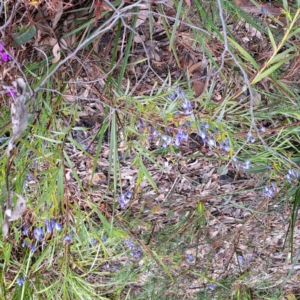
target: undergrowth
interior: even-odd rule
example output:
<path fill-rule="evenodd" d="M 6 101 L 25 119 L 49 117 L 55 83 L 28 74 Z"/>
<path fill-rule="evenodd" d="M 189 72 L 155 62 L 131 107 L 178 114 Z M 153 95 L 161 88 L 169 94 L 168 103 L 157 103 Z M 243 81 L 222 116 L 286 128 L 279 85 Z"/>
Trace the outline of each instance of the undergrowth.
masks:
<path fill-rule="evenodd" d="M 2 83 L 0 120 L 1 222 L 9 226 L 9 233 L 0 240 L 0 260 L 1 266 L 0 299 L 297 299 L 300 293 L 298 289 L 299 227 L 299 100 L 299 8 L 282 0 L 281 19 L 262 9 L 259 16 L 230 1 L 204 1 L 162 3 L 81 1 L 66 4 L 61 1 L 3 1 L 1 2 L 1 68 Z M 28 125 L 18 136 L 10 126 L 16 119 L 10 104 L 20 101 L 22 94 L 18 89 L 17 78 L 24 78 Z M 26 200 L 26 209 L 15 219 L 8 219 L 17 210 L 19 195 Z M 47 13 L 47 23 L 41 23 L 35 18 L 38 11 Z M 258 2 L 252 1 L 254 7 L 261 9 Z M 51 51 L 58 44 L 58 53 Z M 280 264 L 272 262 L 278 257 Z"/>

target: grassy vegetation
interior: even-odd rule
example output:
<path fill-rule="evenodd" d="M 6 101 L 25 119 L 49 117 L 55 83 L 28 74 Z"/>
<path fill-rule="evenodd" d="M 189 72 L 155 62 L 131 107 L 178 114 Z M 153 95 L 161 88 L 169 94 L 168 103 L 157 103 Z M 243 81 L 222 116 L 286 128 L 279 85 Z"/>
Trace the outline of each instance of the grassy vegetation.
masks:
<path fill-rule="evenodd" d="M 173 1 L 174 9 L 160 2 L 146 5 L 147 16 L 143 15 L 144 2 L 122 2 L 78 1 L 72 5 L 52 0 L 45 3 L 48 22 L 40 24 L 35 14 L 43 9 L 31 1 L 16 2 L 6 1 L 1 7 L 1 29 L 3 33 L 0 68 L 2 77 L 0 124 L 0 197 L 3 210 L 0 220 L 4 225 L 8 207 L 15 211 L 19 194 L 26 200 L 26 209 L 18 219 L 9 223 L 9 234 L 0 240 L 0 299 L 286 299 L 299 299 L 299 224 L 298 211 L 300 203 L 299 156 L 299 20 L 300 8 L 282 0 L 282 19 L 273 17 L 271 13 L 253 14 L 229 1 L 195 1 L 190 6 L 188 1 Z M 15 132 L 10 126 L 12 117 L 11 103 L 21 98 L 13 83 L 21 76 L 25 82 L 28 113 L 28 126 L 17 139 L 11 153 L 7 149 Z M 201 97 L 195 97 L 197 85 L 205 84 Z M 59 45 L 60 59 L 52 52 L 55 42 Z M 63 9 L 62 15 L 55 9 L 61 5 Z M 197 73 L 190 71 L 195 64 Z"/>

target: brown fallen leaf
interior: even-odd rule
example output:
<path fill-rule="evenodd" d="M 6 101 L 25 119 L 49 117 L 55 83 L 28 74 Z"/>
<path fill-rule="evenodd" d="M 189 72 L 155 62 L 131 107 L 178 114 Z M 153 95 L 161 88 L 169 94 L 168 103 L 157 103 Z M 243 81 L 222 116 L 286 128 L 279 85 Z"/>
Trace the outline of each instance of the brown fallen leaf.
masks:
<path fill-rule="evenodd" d="M 204 58 L 202 61 L 195 64 L 188 68 L 188 72 L 192 81 L 192 85 L 195 93 L 196 98 L 201 97 L 204 93 L 207 87 L 208 82 L 207 71 L 207 63 L 205 57 L 205 56 L 202 57 Z"/>

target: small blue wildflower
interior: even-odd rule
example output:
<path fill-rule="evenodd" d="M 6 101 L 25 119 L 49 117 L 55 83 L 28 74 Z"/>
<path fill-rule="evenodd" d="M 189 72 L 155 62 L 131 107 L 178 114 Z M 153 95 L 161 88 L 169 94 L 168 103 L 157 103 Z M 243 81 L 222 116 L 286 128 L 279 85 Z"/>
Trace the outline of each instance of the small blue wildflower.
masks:
<path fill-rule="evenodd" d="M 53 224 L 52 220 L 45 219 L 46 231 L 47 233 L 51 234 L 54 228 L 55 222 Z"/>
<path fill-rule="evenodd" d="M 238 259 L 239 263 L 244 263 L 245 261 L 244 257 L 242 256 L 238 256 Z"/>
<path fill-rule="evenodd" d="M 263 134 L 266 130 L 267 129 L 263 126 L 261 126 L 260 130 Z"/>
<path fill-rule="evenodd" d="M 102 239 L 101 237 L 102 242 L 106 242 L 107 240 L 107 238 L 103 236 Z"/>
<path fill-rule="evenodd" d="M 72 236 L 70 235 L 66 235 L 64 239 L 65 243 L 68 245 L 70 245 L 72 241 Z"/>
<path fill-rule="evenodd" d="M 183 132 L 180 128 L 180 131 L 179 129 L 175 137 L 175 145 L 178 146 L 183 142 L 188 140 L 188 134 L 187 132 Z"/>
<path fill-rule="evenodd" d="M 228 152 L 230 151 L 230 147 L 229 142 L 230 142 L 229 138 L 225 138 L 221 143 L 220 145 L 220 149 L 225 151 Z"/>
<path fill-rule="evenodd" d="M 214 139 L 210 138 L 210 140 L 209 138 L 207 142 L 209 147 L 211 150 L 211 147 L 216 147 L 216 141 Z"/>
<path fill-rule="evenodd" d="M 187 254 L 186 257 L 186 259 L 188 263 L 192 263 L 194 259 L 193 255 L 191 254 Z"/>
<path fill-rule="evenodd" d="M 266 186 L 263 191 L 263 194 L 268 197 L 272 198 L 274 196 L 277 191 L 277 188 L 274 182 L 274 185 L 272 182 L 272 187 L 270 187 Z"/>
<path fill-rule="evenodd" d="M 107 263 L 102 267 L 106 270 L 110 270 L 110 265 Z"/>
<path fill-rule="evenodd" d="M 118 265 L 113 265 L 114 272 L 115 271 L 119 270 L 118 269 Z"/>
<path fill-rule="evenodd" d="M 137 129 L 143 131 L 141 130 L 145 129 L 146 125 L 145 125 L 144 121 L 139 119 L 137 125 Z"/>
<path fill-rule="evenodd" d="M 172 101 L 174 101 L 176 99 L 177 95 L 173 92 L 172 91 L 171 97 L 170 95 Z"/>
<path fill-rule="evenodd" d="M 119 195 L 117 199 L 119 203 L 120 204 L 122 209 L 124 209 L 129 202 L 131 198 L 132 194 L 131 192 L 127 190 L 125 193 Z"/>
<path fill-rule="evenodd" d="M 133 239 L 132 238 L 128 238 L 124 240 L 125 243 L 128 248 L 132 250 L 134 247 Z"/>
<path fill-rule="evenodd" d="M 25 248 L 27 246 L 27 242 L 25 241 L 21 244 L 22 248 Z"/>
<path fill-rule="evenodd" d="M 22 276 L 18 278 L 17 277 L 16 281 L 19 286 L 22 287 L 25 281 L 25 276 Z"/>
<path fill-rule="evenodd" d="M 90 240 L 90 243 L 92 246 L 97 244 L 98 243 L 98 239 L 94 238 Z"/>
<path fill-rule="evenodd" d="M 37 248 L 36 247 L 36 246 L 30 243 L 29 242 L 28 247 L 32 252 L 35 252 Z"/>
<path fill-rule="evenodd" d="M 42 240 L 43 238 L 43 229 L 41 228 L 36 228 L 34 231 L 34 236 L 36 240 Z"/>
<path fill-rule="evenodd" d="M 163 141 L 162 146 L 165 148 L 170 145 L 173 141 L 172 137 L 171 137 L 167 135 L 163 135 L 162 137 Z"/>
<path fill-rule="evenodd" d="M 184 111 L 185 114 L 188 115 L 192 113 L 193 112 L 191 102 L 188 100 L 186 98 L 182 104 L 182 107 Z"/>
<path fill-rule="evenodd" d="M 4 134 L 1 138 L 0 136 L 0 144 L 4 142 L 3 141 L 7 138 L 6 137 Z"/>
<path fill-rule="evenodd" d="M 55 223 L 55 229 L 58 231 L 62 230 L 62 225 L 60 223 L 56 222 Z"/>
<path fill-rule="evenodd" d="M 215 291 L 215 284 L 210 284 L 208 287 L 209 289 L 213 291 L 214 289 Z"/>
<path fill-rule="evenodd" d="M 181 91 L 179 86 L 177 86 L 176 90 L 178 96 L 181 92 Z"/>
<path fill-rule="evenodd" d="M 181 91 L 180 96 L 181 98 L 185 98 L 185 92 L 183 91 Z"/>
<path fill-rule="evenodd" d="M 206 133 L 200 129 L 198 131 L 200 137 L 204 140 L 206 139 Z"/>
<path fill-rule="evenodd" d="M 287 180 L 291 185 L 292 183 L 292 179 L 290 174 L 287 174 L 286 176 Z"/>
<path fill-rule="evenodd" d="M 251 162 L 248 160 L 246 161 L 245 162 L 243 168 L 246 170 L 250 169 Z"/>
<path fill-rule="evenodd" d="M 142 253 L 140 245 L 137 246 L 139 247 L 137 247 L 131 251 L 131 255 L 138 259 L 140 259 L 142 257 L 143 253 Z"/>
<path fill-rule="evenodd" d="M 22 232 L 23 235 L 28 235 L 29 231 L 29 227 L 24 227 L 24 228 Z"/>
<path fill-rule="evenodd" d="M 33 167 L 36 168 L 38 167 L 38 164 L 37 159 L 34 159 L 33 162 Z"/>

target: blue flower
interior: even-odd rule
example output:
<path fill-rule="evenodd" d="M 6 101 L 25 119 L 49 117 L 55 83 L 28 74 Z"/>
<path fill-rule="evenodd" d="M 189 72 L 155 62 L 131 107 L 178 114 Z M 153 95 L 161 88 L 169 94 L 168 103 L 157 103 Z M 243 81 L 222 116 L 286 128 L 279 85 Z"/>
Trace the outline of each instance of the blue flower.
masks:
<path fill-rule="evenodd" d="M 29 232 L 29 228 L 28 227 L 24 227 L 24 228 L 22 232 L 23 235 L 28 235 Z"/>
<path fill-rule="evenodd" d="M 170 145 L 173 141 L 172 137 L 171 137 L 167 135 L 163 135 L 162 137 L 163 141 L 162 146 L 165 148 Z"/>
<path fill-rule="evenodd" d="M 93 245 L 97 244 L 98 243 L 98 239 L 94 238 L 92 240 L 91 238 L 90 244 Z"/>
<path fill-rule="evenodd" d="M 242 256 L 238 256 L 238 259 L 239 263 L 244 263 L 245 261 L 244 257 Z"/>
<path fill-rule="evenodd" d="M 186 259 L 188 263 L 192 263 L 194 259 L 193 255 L 191 254 L 187 254 L 186 257 Z"/>
<path fill-rule="evenodd" d="M 64 239 L 65 243 L 68 245 L 70 245 L 72 241 L 72 236 L 70 235 L 66 235 Z"/>
<path fill-rule="evenodd" d="M 34 231 L 34 236 L 36 240 L 42 240 L 43 238 L 43 229 L 41 228 L 36 228 Z"/>
<path fill-rule="evenodd" d="M 246 161 L 245 162 L 243 167 L 245 170 L 250 169 L 251 162 L 248 160 Z"/>
<path fill-rule="evenodd" d="M 221 144 L 220 145 L 220 149 L 225 151 L 228 152 L 230 151 L 230 147 L 229 142 L 230 142 L 229 138 L 225 138 Z"/>
<path fill-rule="evenodd" d="M 36 248 L 37 250 L 36 246 L 30 243 L 29 242 L 28 247 L 32 252 L 35 252 Z"/>
<path fill-rule="evenodd" d="M 187 132 L 183 132 L 180 128 L 180 131 L 179 129 L 175 137 L 175 145 L 178 146 L 183 142 L 188 140 L 188 134 Z"/>
<path fill-rule="evenodd" d="M 18 278 L 17 279 L 16 281 L 19 286 L 22 287 L 25 281 L 25 276 L 22 276 Z"/>
<path fill-rule="evenodd" d="M 134 247 L 133 239 L 132 238 L 128 238 L 124 240 L 125 243 L 128 248 L 132 250 Z"/>
<path fill-rule="evenodd" d="M 215 291 L 215 284 L 210 284 L 209 287 L 209 289 L 213 291 L 214 289 Z"/>
<path fill-rule="evenodd" d="M 107 240 L 107 238 L 103 236 L 102 239 L 101 237 L 102 242 L 106 242 Z"/>
<path fill-rule="evenodd" d="M 191 102 L 188 100 L 186 98 L 182 104 L 182 107 L 184 111 L 185 114 L 188 115 L 192 113 L 193 112 Z"/>
<path fill-rule="evenodd" d="M 55 224 L 55 228 L 58 232 L 59 231 L 62 229 L 62 225 L 60 223 L 56 222 Z"/>
<path fill-rule="evenodd" d="M 276 194 L 277 190 L 276 184 L 273 181 L 272 183 L 272 187 L 270 187 L 266 186 L 264 189 L 263 194 L 266 196 L 271 198 Z"/>
<path fill-rule="evenodd" d="M 124 209 L 129 202 L 131 198 L 132 194 L 131 192 L 127 190 L 125 193 L 119 195 L 117 199 L 119 203 L 120 204 L 122 209 Z"/>

